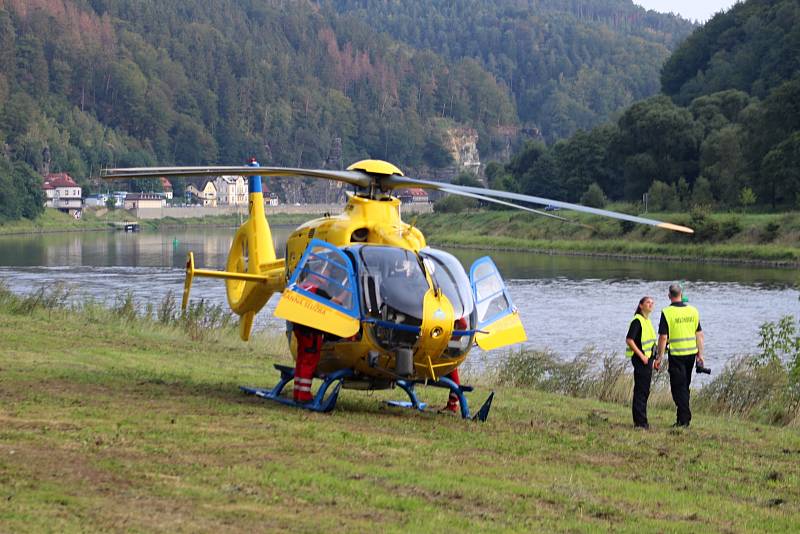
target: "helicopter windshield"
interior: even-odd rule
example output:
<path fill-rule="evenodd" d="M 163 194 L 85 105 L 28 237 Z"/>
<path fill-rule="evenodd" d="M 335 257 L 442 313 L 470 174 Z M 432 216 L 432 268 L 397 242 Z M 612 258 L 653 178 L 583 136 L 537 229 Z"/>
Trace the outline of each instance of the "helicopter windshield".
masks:
<path fill-rule="evenodd" d="M 427 280 L 416 255 L 411 251 L 395 247 L 373 246 L 365 246 L 360 249 L 360 255 L 367 274 L 372 277 L 379 289 L 381 305 L 385 305 L 392 310 L 420 320 L 423 314 L 423 302 L 425 294 L 429 289 Z"/>
<path fill-rule="evenodd" d="M 419 253 L 425 264 L 426 269 L 451 303 L 453 305 L 455 318 L 470 317 L 474 308 L 473 296 L 471 292 L 469 279 L 466 274 L 462 265 L 455 257 L 448 253 L 437 249 L 425 248 Z"/>

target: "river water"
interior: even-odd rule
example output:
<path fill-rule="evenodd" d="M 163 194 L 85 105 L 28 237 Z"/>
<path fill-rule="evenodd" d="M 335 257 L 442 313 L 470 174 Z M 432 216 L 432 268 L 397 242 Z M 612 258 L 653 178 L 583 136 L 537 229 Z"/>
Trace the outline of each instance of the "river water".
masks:
<path fill-rule="evenodd" d="M 763 267 L 625 260 L 515 252 L 494 252 L 492 256 L 510 288 L 512 298 L 519 309 L 529 338 L 526 345 L 538 349 L 548 348 L 569 359 L 589 345 L 622 358 L 625 334 L 640 296 L 653 295 L 657 303 L 651 320 L 657 326 L 661 307 L 668 305 L 667 288 L 672 281 L 682 280 L 690 302 L 699 308 L 706 341 L 707 364 L 719 369 L 732 355 L 757 352 L 759 324 L 790 314 L 800 315 L 800 274 L 795 270 Z M 179 299 L 183 284 L 186 253 L 193 250 L 197 267 L 221 269 L 225 263 L 233 233 L 232 229 L 202 227 L 137 233 L 107 232 L 69 233 L 0 237 L 0 279 L 15 292 L 28 292 L 47 284 L 62 283 L 73 289 L 76 299 L 89 297 L 109 302 L 129 290 L 139 302 L 158 302 L 171 290 Z M 222 281 L 196 277 L 192 291 L 193 299 L 202 297 L 220 305 L 226 302 Z M 256 327 L 280 332 L 284 324 L 271 315 L 277 300 L 275 296 L 257 318 Z M 450 249 L 466 267 L 487 252 L 467 249 Z M 277 250 L 282 251 L 291 227 L 273 228 Z M 508 353 L 500 349 L 482 357 L 476 348 L 477 359 L 494 365 Z"/>

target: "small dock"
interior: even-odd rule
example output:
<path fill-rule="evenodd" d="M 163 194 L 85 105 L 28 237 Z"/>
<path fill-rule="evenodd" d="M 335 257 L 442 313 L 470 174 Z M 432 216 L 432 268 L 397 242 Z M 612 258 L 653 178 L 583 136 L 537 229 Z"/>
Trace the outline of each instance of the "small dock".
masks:
<path fill-rule="evenodd" d="M 140 232 L 140 226 L 138 222 L 113 222 L 108 224 L 113 228 L 119 231 L 132 232 Z"/>

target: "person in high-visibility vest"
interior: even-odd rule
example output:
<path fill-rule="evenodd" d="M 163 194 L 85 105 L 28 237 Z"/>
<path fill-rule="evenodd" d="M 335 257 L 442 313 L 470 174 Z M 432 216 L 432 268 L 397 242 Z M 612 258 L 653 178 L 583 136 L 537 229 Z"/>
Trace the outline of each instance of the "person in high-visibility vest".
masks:
<path fill-rule="evenodd" d="M 632 415 L 635 428 L 649 429 L 649 425 L 647 417 L 647 403 L 650 392 L 653 364 L 653 352 L 656 342 L 656 334 L 649 317 L 653 309 L 654 301 L 652 297 L 646 296 L 640 299 L 633 319 L 630 324 L 626 337 L 626 356 L 630 358 L 634 371 L 634 385 L 632 405 Z"/>
<path fill-rule="evenodd" d="M 704 335 L 699 321 L 699 311 L 694 307 L 683 302 L 682 289 L 677 283 L 669 286 L 670 305 L 662 310 L 659 327 L 658 353 L 654 366 L 658 371 L 667 343 L 669 343 L 669 372 L 671 393 L 676 406 L 676 422 L 673 426 L 688 427 L 691 421 L 690 398 L 690 387 L 692 371 L 696 364 L 703 366 Z"/>

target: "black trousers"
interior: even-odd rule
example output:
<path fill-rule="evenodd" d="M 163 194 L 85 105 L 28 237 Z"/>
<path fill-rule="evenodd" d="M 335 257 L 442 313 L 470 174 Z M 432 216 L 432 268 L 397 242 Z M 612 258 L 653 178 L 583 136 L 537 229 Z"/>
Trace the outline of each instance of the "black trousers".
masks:
<path fill-rule="evenodd" d="M 647 404 L 650 392 L 653 364 L 653 358 L 648 359 L 648 364 L 644 364 L 638 356 L 634 355 L 630 358 L 634 369 L 634 384 L 632 406 L 632 412 L 633 422 L 635 427 L 649 427 L 647 416 Z"/>
<path fill-rule="evenodd" d="M 677 417 L 676 424 L 679 426 L 689 426 L 691 420 L 690 399 L 690 386 L 692 374 L 695 365 L 696 355 L 684 356 L 675 356 L 669 355 L 669 366 L 670 386 L 673 400 L 677 408 Z"/>

